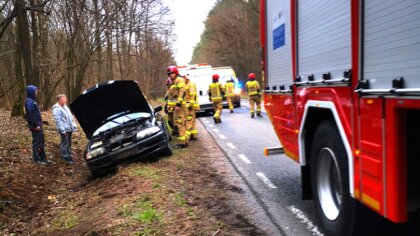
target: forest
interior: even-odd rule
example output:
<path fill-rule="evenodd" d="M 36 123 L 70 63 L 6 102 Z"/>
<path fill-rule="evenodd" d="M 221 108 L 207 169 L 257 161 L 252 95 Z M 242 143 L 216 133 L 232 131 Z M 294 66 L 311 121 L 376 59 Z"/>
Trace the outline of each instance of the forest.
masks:
<path fill-rule="evenodd" d="M 75 98 L 85 89 L 99 82 L 110 80 L 135 80 L 139 82 L 144 93 L 151 98 L 162 96 L 165 91 L 165 86 L 162 80 L 166 66 L 175 62 L 171 46 L 174 37 L 172 33 L 174 23 L 170 16 L 170 10 L 161 0 L 0 0 L 0 108 L 12 111 L 11 116 L 19 116 L 23 114 L 24 89 L 26 85 L 33 84 L 40 88 L 38 103 L 43 110 L 48 110 L 55 101 L 55 94 L 60 93 L 66 93 L 71 101 Z"/>
<path fill-rule="evenodd" d="M 206 62 L 214 66 L 232 66 L 235 70 L 240 80 L 245 81 L 248 73 L 253 72 L 257 74 L 258 78 L 261 82 L 261 55 L 259 43 L 259 0 L 221 0 L 216 3 L 215 7 L 211 10 L 205 23 L 205 30 L 201 36 L 201 40 L 196 46 L 193 53 L 192 63 Z"/>

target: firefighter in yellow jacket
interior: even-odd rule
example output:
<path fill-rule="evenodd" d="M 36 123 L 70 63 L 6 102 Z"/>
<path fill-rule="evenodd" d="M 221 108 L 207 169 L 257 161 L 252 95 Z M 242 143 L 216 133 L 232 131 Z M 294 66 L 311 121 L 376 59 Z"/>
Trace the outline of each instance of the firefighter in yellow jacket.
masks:
<path fill-rule="evenodd" d="M 215 73 L 212 77 L 212 82 L 209 87 L 208 93 L 210 102 L 213 102 L 214 114 L 213 119 L 216 124 L 221 123 L 221 117 L 223 106 L 223 102 L 224 90 L 223 86 L 219 81 L 219 75 Z"/>
<path fill-rule="evenodd" d="M 251 118 L 254 118 L 255 114 L 255 104 L 256 106 L 256 113 L 258 117 L 262 117 L 261 110 L 261 95 L 260 86 L 258 82 L 254 73 L 250 73 L 248 76 L 248 80 L 246 84 L 246 88 L 248 95 L 249 99 L 250 107 Z"/>
<path fill-rule="evenodd" d="M 197 138 L 198 132 L 196 122 L 196 111 L 200 110 L 200 107 L 198 102 L 197 89 L 195 83 L 190 80 L 188 74 L 187 74 L 183 77 L 186 81 L 186 95 L 185 99 L 187 108 L 186 117 L 186 133 L 189 139 L 194 140 L 198 139 Z"/>
<path fill-rule="evenodd" d="M 235 84 L 233 79 L 231 79 L 227 81 L 225 85 L 225 92 L 226 92 L 225 96 L 227 100 L 229 107 L 230 112 L 232 113 L 234 112 L 234 108 L 233 101 L 232 101 L 235 94 L 234 93 L 235 88 Z"/>
<path fill-rule="evenodd" d="M 174 130 L 174 116 L 173 114 L 175 109 L 174 109 L 176 104 L 171 106 L 169 105 L 168 98 L 171 86 L 173 83 L 172 79 L 169 76 L 166 81 L 167 91 L 167 92 L 164 99 L 166 102 L 165 108 L 165 112 L 167 115 L 168 119 L 168 123 L 170 127 L 171 130 Z"/>
<path fill-rule="evenodd" d="M 168 109 L 172 107 L 174 108 L 174 116 L 175 124 L 178 129 L 178 138 L 177 136 L 178 143 L 174 148 L 184 148 L 188 146 L 188 138 L 186 132 L 186 104 L 185 99 L 186 95 L 185 84 L 185 80 L 181 77 L 179 75 L 178 69 L 174 66 L 169 66 L 167 69 L 167 73 L 173 82 L 168 91 Z"/>

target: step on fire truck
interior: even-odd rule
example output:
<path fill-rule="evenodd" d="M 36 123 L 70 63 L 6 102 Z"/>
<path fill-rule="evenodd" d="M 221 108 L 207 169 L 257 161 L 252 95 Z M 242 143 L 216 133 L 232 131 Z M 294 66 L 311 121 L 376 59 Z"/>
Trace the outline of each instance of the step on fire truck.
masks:
<path fill-rule="evenodd" d="M 329 235 L 355 235 L 362 220 L 370 221 L 359 208 L 369 208 L 368 212 L 394 223 L 405 223 L 420 209 L 420 16 L 420 2 L 415 0 L 370 1 L 356 0 L 336 1 L 290 0 L 261 0 L 261 45 L 263 52 L 263 74 L 265 78 L 265 107 L 281 144 L 281 149 L 267 149 L 266 153 L 283 152 L 301 165 L 302 198 L 314 199 L 315 207 L 325 232 Z"/>

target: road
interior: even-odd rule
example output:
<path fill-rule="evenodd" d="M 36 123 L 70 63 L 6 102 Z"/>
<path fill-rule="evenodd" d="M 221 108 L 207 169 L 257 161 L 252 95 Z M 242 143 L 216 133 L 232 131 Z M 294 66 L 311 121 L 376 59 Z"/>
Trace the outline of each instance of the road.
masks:
<path fill-rule="evenodd" d="M 265 210 L 268 216 L 279 229 L 278 235 L 322 235 L 321 228 L 317 218 L 314 212 L 313 201 L 301 201 L 300 176 L 300 169 L 299 165 L 284 155 L 279 155 L 271 157 L 265 157 L 263 154 L 264 147 L 270 147 L 279 146 L 278 140 L 273 130 L 267 115 L 263 112 L 263 117 L 251 119 L 249 113 L 249 104 L 247 100 L 242 100 L 242 107 L 235 109 L 235 113 L 231 114 L 227 109 L 223 109 L 222 119 L 223 123 L 215 125 L 213 121 L 212 117 L 203 117 L 199 119 L 225 152 L 230 160 L 232 164 L 245 181 L 257 200 Z"/>

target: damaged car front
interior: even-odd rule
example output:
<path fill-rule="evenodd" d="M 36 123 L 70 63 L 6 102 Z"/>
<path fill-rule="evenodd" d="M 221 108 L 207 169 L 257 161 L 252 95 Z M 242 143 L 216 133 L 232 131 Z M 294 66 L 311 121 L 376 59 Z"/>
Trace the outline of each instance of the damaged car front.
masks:
<path fill-rule="evenodd" d="M 152 108 L 142 93 L 138 85 L 135 81 L 109 81 L 87 90 L 74 101 L 70 106 L 79 123 L 89 140 L 85 156 L 86 162 L 93 176 L 98 176 L 103 175 L 115 169 L 117 164 L 124 161 L 129 161 L 154 155 L 170 155 L 172 151 L 169 143 L 170 135 L 159 113 L 163 109 L 160 107 Z"/>

